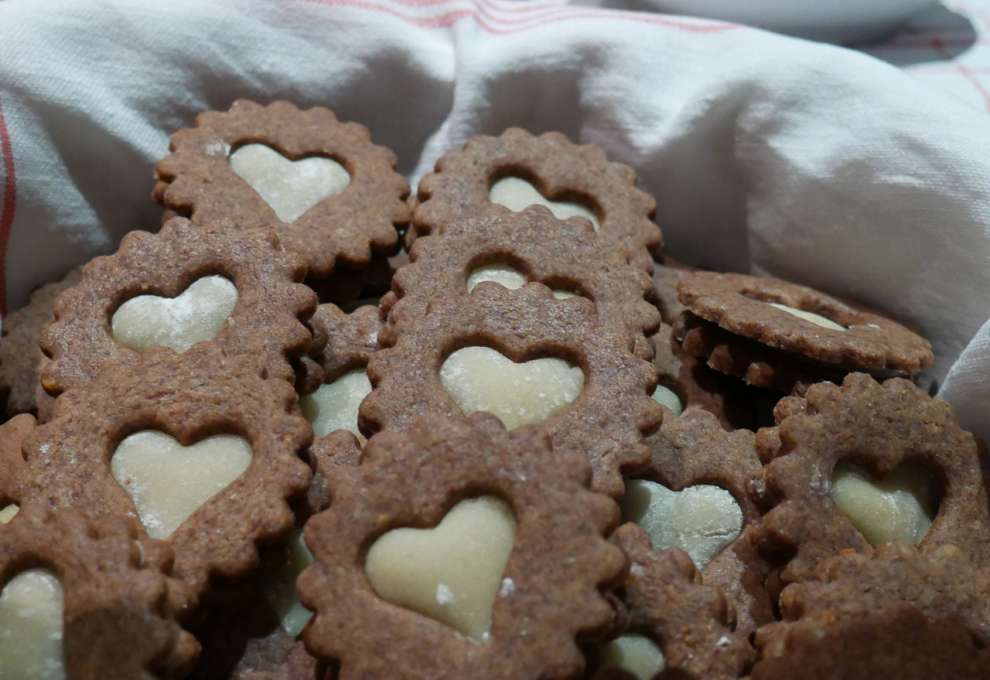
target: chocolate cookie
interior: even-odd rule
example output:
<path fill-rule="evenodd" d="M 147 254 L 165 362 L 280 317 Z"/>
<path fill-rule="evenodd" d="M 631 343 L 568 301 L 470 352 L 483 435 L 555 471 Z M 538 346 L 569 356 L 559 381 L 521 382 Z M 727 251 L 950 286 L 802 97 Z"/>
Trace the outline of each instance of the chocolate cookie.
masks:
<path fill-rule="evenodd" d="M 517 128 L 509 128 L 498 137 L 481 136 L 470 139 L 462 150 L 448 152 L 437 162 L 436 171 L 423 177 L 418 186 L 419 201 L 412 221 L 415 236 L 446 229 L 469 216 L 518 210 L 535 203 L 546 206 L 561 220 L 576 217 L 593 226 L 612 251 L 620 254 L 646 271 L 652 270 L 652 254 L 659 255 L 662 245 L 661 230 L 651 221 L 656 207 L 652 197 L 636 188 L 636 172 L 628 166 L 608 161 L 602 149 L 592 145 L 575 145 L 560 133 L 552 132 L 537 136 Z"/>
<path fill-rule="evenodd" d="M 644 464 L 649 454 L 642 437 L 659 427 L 663 409 L 651 399 L 655 376 L 651 366 L 631 353 L 626 329 L 606 327 L 597 321 L 593 303 L 583 297 L 557 301 L 543 284 L 527 284 L 515 291 L 499 286 L 478 286 L 467 302 L 439 300 L 427 316 L 400 329 L 394 345 L 372 355 L 367 371 L 374 389 L 361 405 L 360 418 L 362 431 L 401 430 L 422 414 L 440 415 L 456 419 L 479 410 L 495 412 L 510 428 L 529 426 L 550 435 L 555 452 L 580 452 L 592 462 L 595 490 L 618 497 L 622 492 L 621 470 Z"/>
<path fill-rule="evenodd" d="M 405 199 L 409 192 L 408 182 L 395 171 L 396 157 L 390 149 L 372 144 L 368 129 L 355 123 L 340 123 L 332 111 L 323 107 L 301 110 L 286 101 L 277 101 L 265 106 L 238 99 L 228 112 L 208 111 L 197 116 L 195 127 L 177 132 L 171 137 L 171 154 L 158 163 L 153 196 L 173 214 L 189 217 L 194 224 L 233 230 L 274 225 L 285 248 L 305 258 L 312 276 L 327 276 L 339 260 L 354 266 L 366 265 L 373 254 L 392 254 L 398 243 L 397 226 L 409 222 L 410 212 Z"/>
<path fill-rule="evenodd" d="M 227 231 L 197 227 L 178 217 L 165 225 L 159 233 L 130 232 L 114 255 L 94 259 L 84 268 L 81 282 L 61 296 L 55 306 L 55 318 L 42 335 L 42 347 L 52 360 L 43 368 L 42 381 L 47 392 L 55 394 L 90 382 L 104 367 L 134 365 L 150 347 L 166 346 L 180 352 L 204 340 L 251 364 L 260 375 L 291 380 L 295 377 L 289 360 L 309 346 L 312 338 L 304 322 L 316 308 L 315 294 L 301 283 L 306 270 L 298 258 L 284 252 L 274 232 L 261 230 Z"/>
<path fill-rule="evenodd" d="M 339 660 L 342 677 L 443 678 L 535 677 L 567 678 L 584 664 L 574 637 L 607 626 L 613 614 L 599 589 L 620 576 L 626 566 L 621 552 L 602 537 L 617 521 L 617 508 L 608 498 L 589 492 L 590 467 L 582 456 L 550 451 L 545 440 L 536 430 L 509 433 L 489 414 L 453 421 L 437 418 L 420 420 L 404 433 L 384 432 L 370 439 L 358 466 L 341 466 L 330 481 L 335 499 L 328 510 L 314 517 L 306 527 L 306 540 L 318 561 L 297 580 L 302 601 L 317 614 L 303 635 L 308 648 L 322 658 Z"/>
<path fill-rule="evenodd" d="M 716 335 L 691 341 L 685 336 L 685 346 L 691 343 L 709 353 L 709 366 L 745 377 L 749 383 L 761 387 L 776 387 L 772 375 L 760 377 L 761 371 L 750 371 L 740 359 L 718 358 L 717 353 L 732 353 L 732 335 L 747 338 L 768 349 L 754 359 L 775 368 L 772 350 L 781 350 L 786 361 L 823 366 L 825 370 L 844 372 L 856 370 L 885 374 L 915 375 L 933 363 L 931 345 L 924 339 L 893 321 L 851 306 L 823 293 L 776 279 L 706 272 L 680 274 L 679 298 L 692 314 L 711 323 L 731 337 Z"/>
<path fill-rule="evenodd" d="M 0 426 L 0 521 L 4 521 L 4 513 L 13 513 L 21 499 L 20 478 L 23 473 L 24 461 L 22 450 L 23 443 L 32 433 L 36 424 L 35 418 L 29 414 L 19 414 Z M 13 509 L 7 510 L 10 505 Z"/>
<path fill-rule="evenodd" d="M 311 428 L 296 412 L 296 395 L 290 384 L 280 380 L 265 380 L 214 344 L 199 344 L 181 355 L 162 348 L 149 350 L 135 364 L 109 366 L 85 387 L 64 393 L 57 401 L 53 420 L 36 429 L 25 445 L 24 505 L 73 510 L 87 517 L 126 517 L 140 520 L 146 534 L 167 542 L 175 551 L 175 574 L 189 589 L 175 606 L 186 607 L 195 602 L 213 574 L 234 578 L 257 564 L 256 542 L 274 540 L 291 529 L 295 520 L 286 500 L 304 492 L 312 475 L 298 455 L 311 442 Z"/>
<path fill-rule="evenodd" d="M 39 368 L 44 356 L 39 345 L 39 337 L 43 328 L 53 319 L 53 307 L 56 299 L 63 291 L 77 284 L 81 276 L 81 268 L 77 267 L 71 270 L 62 280 L 42 286 L 32 293 L 27 305 L 3 318 L 0 339 L 0 398 L 3 402 L 5 417 L 12 417 L 19 413 L 31 413 L 37 415 L 50 410 L 50 398 L 40 388 Z"/>
<path fill-rule="evenodd" d="M 736 630 L 733 608 L 717 588 L 704 583 L 687 554 L 677 549 L 653 551 L 646 533 L 635 525 L 625 524 L 614 533 L 612 539 L 628 556 L 631 566 L 620 591 L 622 628 L 649 640 L 662 651 L 658 677 L 675 677 L 687 680 L 733 680 L 743 676 L 754 657 L 747 635 Z M 599 669 L 593 676 L 596 680 L 631 677 L 620 669 L 599 660 Z"/>
<path fill-rule="evenodd" d="M 840 387 L 823 382 L 808 389 L 804 398 L 790 397 L 777 405 L 778 428 L 757 438 L 763 460 L 769 461 L 764 473 L 768 498 L 777 505 L 760 520 L 761 544 L 769 556 L 786 561 L 782 576 L 785 583 L 809 579 L 820 561 L 844 550 L 873 554 L 872 545 L 895 540 L 918 543 L 923 553 L 945 545 L 955 545 L 976 561 L 990 559 L 990 507 L 977 445 L 972 435 L 961 430 L 948 404 L 931 398 L 905 379 L 890 379 L 881 385 L 865 374 L 850 374 Z"/>
<path fill-rule="evenodd" d="M 442 235 L 418 239 L 410 251 L 411 264 L 402 268 L 393 279 L 393 295 L 387 296 L 382 303 L 392 325 L 415 323 L 440 299 L 457 300 L 468 305 L 473 287 L 493 282 L 514 290 L 528 281 L 542 283 L 553 289 L 557 298 L 580 296 L 592 299 L 599 321 L 604 325 L 628 329 L 630 343 L 638 357 L 652 358 L 652 348 L 645 337 L 658 329 L 660 321 L 658 311 L 645 299 L 651 287 L 648 275 L 626 264 L 623 258 L 609 254 L 609 245 L 584 222 L 558 220 L 539 207 L 529 207 L 518 213 L 499 211 L 476 217 L 468 216 L 445 229 Z"/>
<path fill-rule="evenodd" d="M 118 521 L 91 522 L 71 510 L 54 513 L 22 511 L 12 522 L 0 526 L 0 652 L 4 677 L 19 678 L 56 677 L 48 673 L 56 671 L 75 680 L 144 680 L 185 677 L 198 651 L 198 645 L 167 612 L 169 581 L 158 565 L 146 561 L 147 552 L 159 550 L 127 523 Z"/>

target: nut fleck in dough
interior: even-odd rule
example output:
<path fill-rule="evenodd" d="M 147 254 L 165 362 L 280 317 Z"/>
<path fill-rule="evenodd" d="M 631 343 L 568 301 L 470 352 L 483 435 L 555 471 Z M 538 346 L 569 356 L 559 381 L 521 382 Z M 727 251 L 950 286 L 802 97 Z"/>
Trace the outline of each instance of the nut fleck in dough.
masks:
<path fill-rule="evenodd" d="M 653 640 L 646 636 L 638 634 L 625 634 L 614 639 L 602 646 L 598 652 L 600 660 L 598 670 L 614 669 L 623 671 L 637 680 L 651 680 L 665 668 L 665 660 L 662 652 Z"/>
<path fill-rule="evenodd" d="M 846 332 L 847 328 L 824 316 L 815 313 L 781 304 L 770 302 L 770 306 L 817 325 L 828 329 Z"/>
<path fill-rule="evenodd" d="M 581 369 L 560 358 L 540 358 L 521 363 L 516 363 L 496 350 L 480 346 L 471 346 L 453 352 L 443 363 L 440 370 L 441 384 L 466 414 L 487 410 L 496 415 L 508 429 L 539 422 L 559 412 L 578 397 L 584 385 L 584 375 Z"/>
<path fill-rule="evenodd" d="M 489 190 L 489 198 L 492 202 L 506 207 L 518 213 L 530 205 L 541 205 L 549 209 L 557 218 L 562 220 L 574 217 L 581 217 L 590 221 L 596 232 L 601 227 L 595 214 L 586 207 L 576 202 L 564 201 L 553 201 L 546 198 L 528 181 L 521 178 L 509 176 L 496 181 Z"/>
<path fill-rule="evenodd" d="M 462 501 L 452 508 L 436 528 L 426 530 L 406 528 L 390 531 L 377 540 L 369 549 L 365 568 L 371 585 L 379 596 L 391 602 L 407 607 L 444 623 L 477 640 L 485 639 L 491 625 L 492 608 L 502 581 L 502 575 L 512 549 L 515 533 L 515 518 L 508 504 L 496 497 L 484 496 Z"/>
<path fill-rule="evenodd" d="M 831 496 L 841 512 L 848 517 L 853 524 L 873 546 L 894 542 L 917 544 L 922 540 L 930 527 L 936 512 L 932 491 L 932 476 L 923 466 L 908 464 L 902 464 L 882 480 L 876 481 L 862 468 L 843 461 L 836 465 L 832 478 Z"/>
<path fill-rule="evenodd" d="M 111 461 L 111 469 L 114 477 L 132 497 L 140 517 L 150 536 L 160 539 L 167 538 L 191 515 L 212 497 L 228 486 L 248 468 L 252 457 L 250 444 L 242 437 L 231 435 L 214 435 L 185 448 L 167 433 L 151 430 L 144 430 L 133 434 L 124 439 L 117 448 Z"/>
<path fill-rule="evenodd" d="M 66 678 L 62 640 L 63 636 L 63 590 L 59 581 L 50 571 L 43 569 L 31 569 L 20 573 L 10 580 L 0 592 L 0 675 L 5 678 L 31 680 L 62 680 Z"/>
<path fill-rule="evenodd" d="M 350 182 L 350 175 L 341 164 L 329 158 L 314 156 L 292 161 L 267 145 L 254 143 L 241 146 L 230 155 L 229 160 L 232 170 L 243 179 L 266 201 L 280 219 L 286 223 L 293 222 L 321 200 L 344 190 Z"/>
<path fill-rule="evenodd" d="M 215 338 L 232 312 L 238 300 L 238 293 L 234 284 L 223 276 L 212 275 L 198 279 L 175 298 L 165 298 L 155 295 L 140 295 L 124 302 L 113 315 L 111 323 L 113 337 L 119 343 L 138 352 L 143 352 L 155 346 L 163 346 L 181 352 L 198 342 L 211 340 Z"/>
<path fill-rule="evenodd" d="M 729 491 L 713 485 L 694 485 L 677 492 L 657 483 L 645 480 L 632 480 L 627 483 L 622 509 L 624 519 L 635 522 L 647 531 L 655 550 L 677 547 L 688 553 L 700 571 L 719 551 L 738 537 L 743 527 L 743 512 Z"/>
<path fill-rule="evenodd" d="M 299 600 L 295 586 L 296 577 L 313 562 L 313 557 L 303 539 L 302 529 L 297 529 L 289 536 L 284 549 L 284 560 L 277 571 L 272 575 L 265 585 L 265 596 L 279 618 L 280 625 L 284 632 L 294 639 L 299 635 L 312 616 L 312 612 L 305 608 Z"/>
<path fill-rule="evenodd" d="M 300 403 L 304 416 L 312 423 L 315 437 L 323 437 L 334 431 L 343 429 L 351 432 L 358 437 L 362 436 L 358 428 L 358 412 L 361 402 L 371 391 L 371 384 L 363 367 L 344 374 L 333 382 L 322 385 L 313 393 L 302 397 Z"/>

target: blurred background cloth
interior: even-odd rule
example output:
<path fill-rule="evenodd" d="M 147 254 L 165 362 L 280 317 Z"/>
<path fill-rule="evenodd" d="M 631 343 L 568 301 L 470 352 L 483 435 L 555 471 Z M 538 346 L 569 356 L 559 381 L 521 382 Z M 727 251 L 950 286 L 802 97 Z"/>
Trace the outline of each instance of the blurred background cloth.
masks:
<path fill-rule="evenodd" d="M 672 254 L 690 263 L 717 269 L 773 274 L 859 300 L 916 328 L 934 342 L 938 362 L 931 375 L 970 427 L 990 436 L 990 122 L 977 60 L 986 4 L 956 2 L 912 22 L 886 44 L 859 51 L 804 41 L 715 21 L 576 6 L 557 1 L 459 0 L 240 0 L 147 2 L 143 0 L 5 0 L 0 3 L 0 303 L 11 309 L 24 303 L 30 290 L 97 254 L 111 252 L 127 230 L 157 228 L 161 211 L 149 198 L 154 163 L 168 152 L 168 136 L 206 109 L 226 109 L 238 97 L 331 106 L 342 119 L 361 122 L 399 155 L 399 169 L 415 183 L 443 153 L 476 134 L 496 134 L 513 124 L 538 132 L 558 129 L 574 139 L 603 146 L 613 158 L 637 168 L 643 187 L 658 198 L 657 218 Z"/>

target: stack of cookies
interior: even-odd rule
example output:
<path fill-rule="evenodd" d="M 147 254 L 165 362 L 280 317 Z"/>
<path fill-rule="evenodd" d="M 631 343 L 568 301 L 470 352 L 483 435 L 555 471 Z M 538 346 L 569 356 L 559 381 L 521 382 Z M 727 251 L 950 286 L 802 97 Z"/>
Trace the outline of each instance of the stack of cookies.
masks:
<path fill-rule="evenodd" d="M 651 197 L 637 188 L 635 171 L 554 132 L 538 136 L 514 128 L 444 155 L 411 198 L 391 152 L 372 143 L 368 131 L 325 110 L 238 101 L 226 112 L 209 112 L 172 137 L 171 153 L 157 165 L 153 195 L 165 208 L 160 230 L 127 234 L 117 251 L 38 291 L 26 308 L 5 318 L 0 364 L 8 421 L 0 427 L 0 678 L 318 680 L 333 678 L 978 678 L 990 677 L 990 467 L 976 438 L 961 430 L 950 408 L 915 385 L 934 358 L 928 341 L 879 313 L 782 280 L 692 270 L 665 252 Z"/>

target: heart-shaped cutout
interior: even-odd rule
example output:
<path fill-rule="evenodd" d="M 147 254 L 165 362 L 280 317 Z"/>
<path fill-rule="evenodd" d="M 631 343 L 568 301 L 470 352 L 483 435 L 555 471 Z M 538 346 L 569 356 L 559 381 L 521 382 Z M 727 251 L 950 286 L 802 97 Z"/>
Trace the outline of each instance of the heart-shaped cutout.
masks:
<path fill-rule="evenodd" d="M 829 318 L 816 313 L 805 310 L 795 308 L 779 303 L 769 302 L 770 306 L 823 328 L 840 331 L 847 331 L 848 329 Z"/>
<path fill-rule="evenodd" d="M 919 543 L 928 531 L 936 513 L 935 494 L 933 490 L 933 477 L 927 469 L 920 465 L 909 463 L 902 464 L 881 480 L 877 481 L 862 468 L 844 461 L 835 466 L 832 479 L 831 496 L 837 507 L 872 545 L 877 546 L 890 542 Z"/>
<path fill-rule="evenodd" d="M 596 654 L 598 671 L 613 669 L 617 671 L 624 671 L 623 677 L 629 675 L 637 680 L 651 680 L 665 669 L 665 659 L 661 650 L 651 638 L 643 635 L 630 633 L 618 637 L 601 646 Z"/>
<path fill-rule="evenodd" d="M 562 220 L 572 217 L 582 217 L 590 221 L 596 232 L 601 227 L 594 213 L 585 206 L 575 202 L 549 200 L 540 193 L 535 186 L 528 181 L 518 177 L 509 176 L 496 181 L 489 190 L 489 201 L 504 206 L 515 212 L 519 212 L 532 205 L 541 205 L 548 208 L 555 217 Z"/>
<path fill-rule="evenodd" d="M 481 410 L 490 412 L 497 416 L 508 429 L 541 421 L 559 412 L 578 397 L 584 385 L 584 375 L 581 369 L 560 358 L 543 358 L 517 363 L 494 349 L 480 346 L 471 346 L 454 351 L 443 363 L 440 370 L 441 385 L 467 415 Z"/>
<path fill-rule="evenodd" d="M 114 453 L 111 462 L 111 470 L 114 477 L 133 499 L 141 521 L 150 536 L 159 539 L 166 539 L 191 515 L 211 498 L 228 486 L 248 468 L 252 454 L 250 444 L 242 437 L 231 435 L 217 435 L 206 438 L 190 446 L 184 446 L 172 437 L 160 431 L 146 430 L 131 434 L 121 442 Z"/>
<path fill-rule="evenodd" d="M 743 525 L 743 512 L 735 499 L 727 490 L 711 485 L 694 485 L 679 491 L 674 491 L 658 483 L 646 480 L 627 481 L 625 494 L 622 500 L 623 519 L 637 523 L 649 534 L 654 549 L 679 548 L 688 553 L 699 570 L 703 569 L 717 553 L 739 536 Z"/>
<path fill-rule="evenodd" d="M 28 678 L 40 680 L 65 680 L 63 644 L 63 589 L 57 578 L 46 569 L 29 569 L 13 577 L 0 592 L 0 676 L 7 678 Z"/>
<path fill-rule="evenodd" d="M 263 144 L 248 144 L 238 148 L 228 157 L 232 170 L 249 184 L 272 209 L 280 220 L 286 223 L 294 222 L 320 201 L 345 189 L 351 178 L 345 167 L 330 158 L 314 156 L 292 161 L 277 151 Z"/>
<path fill-rule="evenodd" d="M 167 298 L 155 295 L 140 295 L 124 302 L 113 315 L 111 321 L 112 337 L 120 344 L 139 352 L 143 352 L 153 347 L 163 346 L 182 353 L 195 343 L 215 339 L 237 303 L 238 293 L 233 283 L 223 276 L 211 275 L 196 280 L 179 295 L 173 298 Z"/>
<path fill-rule="evenodd" d="M 412 610 L 448 625 L 476 640 L 484 640 L 491 626 L 492 609 L 515 538 L 515 518 L 509 505 L 497 497 L 485 496 L 462 501 L 453 507 L 436 527 L 431 529 L 402 528 L 389 531 L 372 544 L 367 555 L 365 570 L 372 587 L 379 596 L 392 603 Z"/>
<path fill-rule="evenodd" d="M 361 402 L 371 391 L 371 385 L 364 368 L 346 373 L 333 382 L 322 385 L 313 393 L 302 397 L 300 403 L 303 414 L 312 425 L 315 437 L 322 437 L 336 430 L 345 429 L 360 437 L 362 436 L 358 428 L 358 413 Z"/>
<path fill-rule="evenodd" d="M 500 264 L 491 264 L 474 269 L 469 275 L 467 281 L 468 292 L 472 291 L 481 282 L 493 282 L 511 290 L 516 290 L 528 281 L 522 273 L 508 265 Z M 565 289 L 555 288 L 551 290 L 556 299 L 568 299 L 578 296 L 575 292 Z"/>

